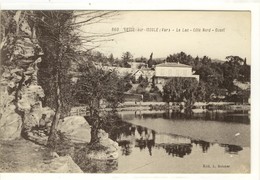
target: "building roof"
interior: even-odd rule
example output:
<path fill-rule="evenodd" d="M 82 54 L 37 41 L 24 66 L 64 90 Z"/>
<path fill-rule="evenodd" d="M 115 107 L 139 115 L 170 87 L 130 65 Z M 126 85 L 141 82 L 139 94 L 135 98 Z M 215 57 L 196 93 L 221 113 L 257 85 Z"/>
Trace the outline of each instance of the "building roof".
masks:
<path fill-rule="evenodd" d="M 144 68 L 141 69 L 137 69 L 134 73 L 133 71 L 133 75 L 137 74 L 139 72 L 145 75 L 150 74 L 148 73 L 154 74 L 155 72 L 156 71 L 149 69 L 151 68 L 147 69 L 149 68 L 143 69 Z"/>
<path fill-rule="evenodd" d="M 191 68 L 191 66 L 183 64 L 177 63 L 162 63 L 155 66 L 158 67 L 182 67 Z"/>

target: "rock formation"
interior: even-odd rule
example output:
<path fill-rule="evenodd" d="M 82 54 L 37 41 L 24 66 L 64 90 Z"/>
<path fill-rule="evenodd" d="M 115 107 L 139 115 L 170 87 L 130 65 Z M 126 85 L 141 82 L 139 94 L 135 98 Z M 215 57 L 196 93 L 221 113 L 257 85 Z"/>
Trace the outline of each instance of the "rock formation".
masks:
<path fill-rule="evenodd" d="M 37 172 L 42 173 L 46 172 L 51 173 L 83 173 L 83 172 L 79 167 L 72 159 L 70 156 L 65 156 L 61 157 L 58 157 L 48 161 L 46 161 L 43 163 L 38 164 L 34 171 Z"/>
<path fill-rule="evenodd" d="M 44 96 L 43 88 L 37 84 L 37 72 L 38 70 L 37 65 L 41 60 L 42 52 L 37 42 L 33 23 L 29 19 L 27 15 L 30 12 L 20 11 L 6 11 L 1 14 L 4 20 L 2 32 L 1 53 L 1 69 L 0 92 L 0 138 L 4 140 L 10 140 L 18 138 L 21 136 L 22 129 L 29 129 L 33 126 L 37 125 L 39 120 L 46 112 L 50 117 L 52 113 L 50 109 L 42 108 L 41 100 Z"/>
<path fill-rule="evenodd" d="M 65 118 L 59 123 L 58 127 L 58 131 L 59 130 L 69 139 L 73 142 L 76 143 L 88 143 L 90 142 L 91 134 L 91 128 L 90 126 L 84 117 L 80 116 L 70 116 Z"/>
<path fill-rule="evenodd" d="M 100 148 L 96 149 L 90 150 L 87 152 L 87 156 L 89 159 L 102 160 L 110 160 L 117 159 L 119 155 L 119 147 L 117 142 L 115 142 L 108 137 L 108 132 L 107 134 L 104 130 L 100 129 L 98 133 L 99 143 Z"/>

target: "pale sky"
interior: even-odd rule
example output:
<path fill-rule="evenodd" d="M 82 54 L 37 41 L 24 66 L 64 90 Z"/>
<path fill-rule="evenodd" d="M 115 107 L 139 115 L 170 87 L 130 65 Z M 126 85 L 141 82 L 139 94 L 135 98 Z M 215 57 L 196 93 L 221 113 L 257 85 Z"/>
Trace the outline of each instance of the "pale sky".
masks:
<path fill-rule="evenodd" d="M 113 41 L 102 43 L 100 47 L 97 49 L 106 55 L 113 53 L 114 57 L 120 58 L 123 52 L 129 51 L 133 54 L 134 58 L 143 56 L 148 58 L 153 51 L 154 58 L 166 57 L 171 54 L 183 51 L 188 54 L 201 57 L 205 55 L 213 59 L 217 58 L 218 59 L 224 60 L 226 56 L 232 55 L 236 55 L 247 59 L 249 64 L 251 59 L 250 53 L 251 49 L 251 44 L 250 40 L 251 36 L 250 31 L 251 21 L 250 12 L 242 11 L 120 11 L 121 14 L 105 23 L 94 25 L 89 30 L 93 32 L 103 32 L 112 33 L 112 28 L 117 28 L 118 26 L 120 32 L 129 27 L 135 29 L 135 32 L 129 32 L 117 35 L 113 37 Z M 158 28 L 158 32 L 147 32 L 145 28 Z M 202 32 L 204 28 L 210 28 L 212 32 Z M 162 28 L 166 29 L 170 29 L 170 32 L 162 32 Z M 224 32 L 215 32 L 216 28 L 224 30 Z M 143 32 L 137 32 L 137 28 L 143 28 Z M 182 32 L 183 29 L 188 29 L 190 32 Z M 181 32 L 176 32 L 176 28 L 179 28 Z M 197 32 L 198 28 L 202 31 Z"/>

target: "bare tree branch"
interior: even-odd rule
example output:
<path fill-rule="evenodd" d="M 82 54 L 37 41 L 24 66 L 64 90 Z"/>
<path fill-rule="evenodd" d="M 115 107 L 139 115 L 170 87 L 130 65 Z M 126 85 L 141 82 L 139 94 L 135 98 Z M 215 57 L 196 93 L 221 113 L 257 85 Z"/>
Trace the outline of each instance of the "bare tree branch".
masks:
<path fill-rule="evenodd" d="M 104 12 L 98 15 L 93 16 L 88 19 L 83 21 L 77 22 L 70 24 L 68 25 L 75 25 L 84 24 L 88 22 L 92 21 L 99 18 L 106 17 L 108 15 L 110 15 L 116 12 L 117 11 L 107 11 L 109 12 Z"/>
<path fill-rule="evenodd" d="M 89 12 L 79 14 L 75 13 L 76 14 L 72 17 L 77 18 L 83 16 L 95 14 L 96 13 L 100 11 L 87 11 Z"/>

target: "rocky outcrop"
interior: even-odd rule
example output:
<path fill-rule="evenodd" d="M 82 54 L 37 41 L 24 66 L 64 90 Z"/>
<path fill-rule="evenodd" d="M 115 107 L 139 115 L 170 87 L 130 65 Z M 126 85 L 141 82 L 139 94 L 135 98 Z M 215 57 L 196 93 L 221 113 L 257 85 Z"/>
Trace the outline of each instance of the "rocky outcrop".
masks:
<path fill-rule="evenodd" d="M 37 144 L 46 146 L 48 141 L 48 137 L 44 132 L 40 131 L 33 130 L 31 131 L 26 132 L 26 139 L 30 140 L 35 143 Z"/>
<path fill-rule="evenodd" d="M 90 159 L 101 160 L 110 160 L 117 159 L 119 155 L 119 147 L 117 142 L 115 142 L 108 137 L 108 133 L 107 133 L 103 130 L 100 129 L 98 133 L 99 143 L 99 144 L 95 145 L 99 148 L 93 148 L 95 149 L 91 150 L 88 151 L 86 156 Z"/>
<path fill-rule="evenodd" d="M 5 30 L 3 34 L 3 40 L 1 43 L 1 69 L 0 92 L 0 138 L 4 140 L 12 140 L 20 137 L 22 128 L 29 129 L 37 124 L 43 113 L 46 113 L 46 109 L 42 108 L 41 100 L 44 96 L 43 89 L 38 85 L 37 78 L 37 72 L 38 70 L 37 65 L 41 60 L 42 52 L 37 42 L 34 27 L 31 21 L 30 24 L 27 16 L 28 12 L 22 11 L 13 12 L 7 11 L 0 14 L 4 17 L 5 23 L 4 21 Z M 49 110 L 47 110 L 49 114 Z"/>
<path fill-rule="evenodd" d="M 70 116 L 65 118 L 59 123 L 59 124 L 57 129 L 61 131 L 65 136 L 73 142 L 76 143 L 88 143 L 90 142 L 91 134 L 91 128 L 90 126 L 84 117 L 80 116 Z"/>
<path fill-rule="evenodd" d="M 15 139 L 20 137 L 22 125 L 22 119 L 15 111 L 15 106 L 13 105 L 9 105 L 9 106 L 5 108 L 3 112 L 1 112 L 2 117 L 1 115 L 0 128 L 0 138 L 3 140 L 10 140 Z"/>
<path fill-rule="evenodd" d="M 4 67 L 4 72 L 1 78 L 1 87 L 0 91 L 1 95 L 0 114 L 1 112 L 0 118 L 1 116 L 0 123 L 0 134 L 2 139 L 9 140 L 20 137 L 22 125 L 24 122 L 26 126 L 31 126 L 31 116 L 37 112 L 41 111 L 41 107 L 42 108 L 40 99 L 44 97 L 44 93 L 41 87 L 37 85 L 35 74 L 31 74 L 32 68 L 30 65 L 28 68 L 22 69 L 18 68 L 12 69 Z M 35 125 L 40 118 L 35 118 L 35 122 L 33 124 Z M 26 71 L 29 69 L 30 72 Z M 31 64 L 34 66 L 33 64 L 37 62 Z M 37 69 L 34 70 L 37 71 Z"/>
<path fill-rule="evenodd" d="M 0 93 L 1 97 L 0 102 L 0 138 L 6 140 L 14 139 L 20 137 L 21 130 L 22 124 L 22 118 L 16 111 L 16 106 L 14 102 L 16 100 L 16 96 L 15 92 L 10 93 L 10 91 L 16 87 L 16 84 L 20 82 L 22 78 L 15 73 L 20 71 L 17 69 L 10 70 L 6 68 L 7 69 L 3 69 L 3 72 L 1 78 Z"/>
<path fill-rule="evenodd" d="M 37 169 L 36 167 L 35 171 L 38 172 L 45 173 L 43 172 L 52 173 L 83 173 L 83 172 L 75 162 L 74 162 L 70 156 L 64 156 L 62 157 L 58 157 L 51 160 L 46 161 L 37 165 Z"/>

